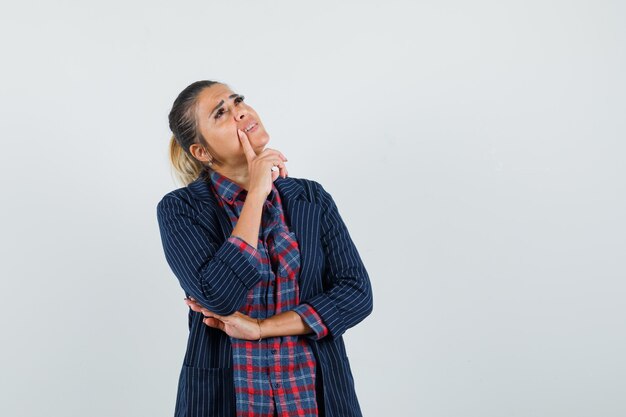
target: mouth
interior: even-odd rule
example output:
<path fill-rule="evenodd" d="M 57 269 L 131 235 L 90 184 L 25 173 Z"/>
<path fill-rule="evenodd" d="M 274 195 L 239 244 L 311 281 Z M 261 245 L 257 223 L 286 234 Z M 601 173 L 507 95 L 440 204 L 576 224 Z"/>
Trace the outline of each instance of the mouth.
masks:
<path fill-rule="evenodd" d="M 243 129 L 246 134 L 249 133 L 256 131 L 258 128 L 258 123 L 256 122 L 252 122 Z"/>

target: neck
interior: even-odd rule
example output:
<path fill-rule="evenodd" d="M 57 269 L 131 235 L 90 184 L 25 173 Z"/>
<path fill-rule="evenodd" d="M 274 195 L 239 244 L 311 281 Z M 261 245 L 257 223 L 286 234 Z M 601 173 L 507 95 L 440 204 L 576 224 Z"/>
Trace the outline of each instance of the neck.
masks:
<path fill-rule="evenodd" d="M 228 167 L 212 168 L 218 173 L 225 176 L 238 185 L 248 191 L 249 181 L 249 174 L 247 162 L 246 164 L 234 167 Z"/>

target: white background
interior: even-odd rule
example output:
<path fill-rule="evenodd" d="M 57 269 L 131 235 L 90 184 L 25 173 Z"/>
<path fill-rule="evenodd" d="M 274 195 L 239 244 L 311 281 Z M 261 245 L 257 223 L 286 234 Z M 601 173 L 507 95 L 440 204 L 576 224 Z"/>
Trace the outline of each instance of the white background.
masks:
<path fill-rule="evenodd" d="M 226 82 L 257 110 L 271 137 L 270 146 L 287 155 L 290 176 L 317 179 L 333 196 L 371 276 L 375 311 L 344 335 L 364 416 L 482 417 L 523 416 L 622 416 L 626 414 L 625 206 L 626 68 L 626 5 L 617 1 L 318 1 L 152 2 L 45 1 L 12 4 L 1 12 L 1 207 L 0 416 L 171 416 L 188 332 L 184 294 L 164 259 L 156 217 L 156 204 L 164 194 L 178 187 L 168 164 L 168 113 L 177 94 L 192 81 L 207 79 Z"/>

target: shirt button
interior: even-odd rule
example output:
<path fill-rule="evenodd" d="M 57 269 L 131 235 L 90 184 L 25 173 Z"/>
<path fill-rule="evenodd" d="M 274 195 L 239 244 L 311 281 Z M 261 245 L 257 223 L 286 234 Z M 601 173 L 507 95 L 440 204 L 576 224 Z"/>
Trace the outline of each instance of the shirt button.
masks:
<path fill-rule="evenodd" d="M 278 388 L 280 387 L 280 383 L 275 383 L 275 387 Z"/>
<path fill-rule="evenodd" d="M 277 353 L 276 352 L 276 349 L 272 349 L 271 352 L 273 354 Z"/>

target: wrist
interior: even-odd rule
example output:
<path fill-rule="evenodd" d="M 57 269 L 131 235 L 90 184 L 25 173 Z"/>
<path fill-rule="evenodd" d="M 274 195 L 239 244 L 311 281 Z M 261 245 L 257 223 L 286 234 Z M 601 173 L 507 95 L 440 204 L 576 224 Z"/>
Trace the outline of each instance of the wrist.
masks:
<path fill-rule="evenodd" d="M 262 203 L 267 199 L 267 195 L 260 191 L 256 189 L 250 189 L 246 195 L 246 200 L 247 202 L 249 198 L 253 201 Z"/>
<path fill-rule="evenodd" d="M 260 342 L 264 336 L 263 333 L 261 324 L 263 320 L 264 319 L 257 318 L 258 333 L 258 337 L 255 339 Z"/>
<path fill-rule="evenodd" d="M 269 323 L 266 321 L 269 319 L 258 319 L 259 334 L 259 338 L 258 340 L 264 339 L 270 337 L 270 332 L 268 326 Z"/>

